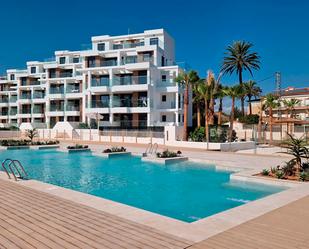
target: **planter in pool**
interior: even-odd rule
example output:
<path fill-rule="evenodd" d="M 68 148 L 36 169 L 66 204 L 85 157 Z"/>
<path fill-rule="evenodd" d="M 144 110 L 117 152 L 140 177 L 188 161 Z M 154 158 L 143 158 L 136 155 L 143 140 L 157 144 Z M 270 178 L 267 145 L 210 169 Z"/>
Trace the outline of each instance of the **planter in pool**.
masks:
<path fill-rule="evenodd" d="M 61 149 L 57 149 L 60 151 L 69 153 L 84 152 L 89 152 L 92 150 L 89 148 L 82 148 L 70 149 L 65 148 Z"/>
<path fill-rule="evenodd" d="M 188 159 L 188 157 L 184 157 L 180 156 L 180 157 L 162 158 L 154 157 L 142 157 L 142 161 L 152 162 L 156 163 L 165 164 L 175 163 L 185 161 L 189 160 Z"/>
<path fill-rule="evenodd" d="M 131 154 L 131 152 L 111 152 L 109 153 L 93 153 L 93 155 L 97 156 L 106 157 L 104 158 L 109 158 L 119 156 L 130 156 Z"/>

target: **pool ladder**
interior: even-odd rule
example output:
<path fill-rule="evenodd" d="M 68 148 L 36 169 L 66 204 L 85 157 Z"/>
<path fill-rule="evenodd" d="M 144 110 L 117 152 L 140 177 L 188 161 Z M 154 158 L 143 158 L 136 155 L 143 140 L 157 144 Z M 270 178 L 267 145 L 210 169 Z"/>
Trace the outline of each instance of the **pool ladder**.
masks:
<path fill-rule="evenodd" d="M 158 144 L 157 143 L 151 144 L 153 143 L 149 143 L 144 153 L 143 152 L 143 156 L 147 156 L 149 154 L 151 155 L 156 154 L 158 148 Z"/>
<path fill-rule="evenodd" d="M 11 175 L 9 174 L 12 174 L 16 182 L 18 178 L 21 179 L 26 179 L 28 176 L 19 160 L 9 159 L 10 158 L 6 159 L 2 162 L 2 167 L 3 169 L 6 173 L 9 179 L 11 179 Z"/>

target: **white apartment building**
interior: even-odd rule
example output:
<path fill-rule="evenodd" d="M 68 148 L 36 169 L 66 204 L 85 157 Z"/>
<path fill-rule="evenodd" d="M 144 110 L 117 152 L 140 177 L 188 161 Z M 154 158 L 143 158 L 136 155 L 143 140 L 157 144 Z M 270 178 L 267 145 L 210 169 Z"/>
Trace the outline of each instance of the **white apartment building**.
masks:
<path fill-rule="evenodd" d="M 107 35 L 92 37 L 92 46 L 90 50 L 72 51 L 55 51 L 55 59 L 45 62 L 29 61 L 25 70 L 7 70 L 7 75 L 0 78 L 0 124 L 5 125 L 15 125 L 19 126 L 23 123 L 31 123 L 33 127 L 43 127 L 52 128 L 57 122 L 61 121 L 90 123 L 99 121 L 100 127 L 160 127 L 168 125 L 181 125 L 183 121 L 183 97 L 184 89 L 173 81 L 181 69 L 175 63 L 174 41 L 167 32 L 162 29 L 144 31 L 144 33 L 119 36 L 111 36 Z M 189 126 L 192 119 L 192 101 L 189 101 Z"/>

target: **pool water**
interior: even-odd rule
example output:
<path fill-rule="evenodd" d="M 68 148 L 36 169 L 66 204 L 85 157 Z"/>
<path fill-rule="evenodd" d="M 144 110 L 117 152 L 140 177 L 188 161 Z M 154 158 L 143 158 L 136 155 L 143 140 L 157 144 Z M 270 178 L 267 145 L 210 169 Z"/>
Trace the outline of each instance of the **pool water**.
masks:
<path fill-rule="evenodd" d="M 30 178 L 78 191 L 105 198 L 187 222 L 191 222 L 246 203 L 283 190 L 282 188 L 271 187 L 266 185 L 252 184 L 230 181 L 230 171 L 217 171 L 214 166 L 188 162 L 184 162 L 166 165 L 144 162 L 139 157 L 123 156 L 107 159 L 95 156 L 88 152 L 78 153 L 67 153 L 54 150 L 7 150 L 0 152 L 1 161 L 7 158 L 18 159 L 24 166 Z"/>

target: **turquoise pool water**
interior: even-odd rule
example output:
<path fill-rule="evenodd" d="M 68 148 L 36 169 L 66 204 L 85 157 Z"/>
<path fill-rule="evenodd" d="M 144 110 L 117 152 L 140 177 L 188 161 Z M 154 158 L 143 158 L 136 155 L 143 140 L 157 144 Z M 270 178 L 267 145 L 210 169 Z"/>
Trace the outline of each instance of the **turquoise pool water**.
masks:
<path fill-rule="evenodd" d="M 0 152 L 1 161 L 7 158 L 11 158 L 20 160 L 31 178 L 48 183 L 109 199 L 115 201 L 184 221 L 191 222 L 269 195 L 280 191 L 283 189 L 257 184 L 246 184 L 238 182 L 230 182 L 230 172 L 224 171 L 216 171 L 214 167 L 190 162 L 177 163 L 166 166 L 158 164 L 142 162 L 140 158 L 127 156 L 109 159 L 93 156 L 89 153 L 66 153 L 53 150 L 9 150 Z"/>

